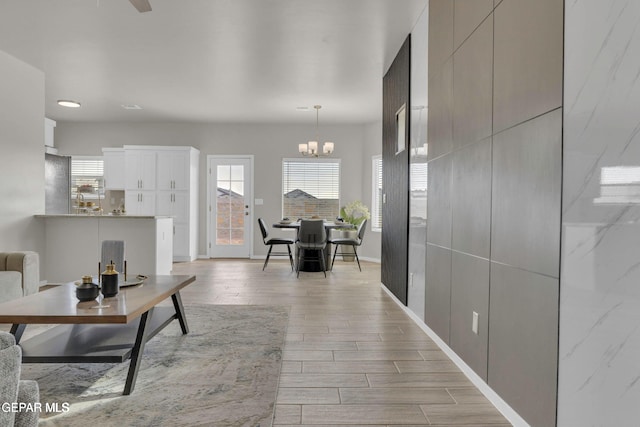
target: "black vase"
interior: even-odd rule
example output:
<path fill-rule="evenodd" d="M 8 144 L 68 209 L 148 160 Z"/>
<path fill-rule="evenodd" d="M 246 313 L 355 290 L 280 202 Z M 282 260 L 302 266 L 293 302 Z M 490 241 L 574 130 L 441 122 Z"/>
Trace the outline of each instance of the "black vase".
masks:
<path fill-rule="evenodd" d="M 111 297 L 116 296 L 119 290 L 118 275 L 113 264 L 109 264 L 106 271 L 102 273 L 102 292 L 105 297 Z"/>

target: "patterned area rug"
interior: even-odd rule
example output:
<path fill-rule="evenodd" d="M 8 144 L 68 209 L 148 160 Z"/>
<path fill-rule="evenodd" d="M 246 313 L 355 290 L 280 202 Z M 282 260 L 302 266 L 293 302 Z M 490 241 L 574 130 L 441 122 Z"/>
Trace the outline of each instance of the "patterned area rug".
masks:
<path fill-rule="evenodd" d="M 42 405 L 58 405 L 58 412 L 41 413 L 40 426 L 229 426 L 267 427 L 271 426 L 281 364 L 283 344 L 288 320 L 288 310 L 283 307 L 225 305 L 186 305 L 185 309 L 190 329 L 189 335 L 182 335 L 177 321 L 173 322 L 147 343 L 135 389 L 129 397 L 122 394 L 129 363 L 116 364 L 23 364 L 21 378 L 38 380 Z M 70 408 L 67 412 L 63 412 L 65 404 Z"/>

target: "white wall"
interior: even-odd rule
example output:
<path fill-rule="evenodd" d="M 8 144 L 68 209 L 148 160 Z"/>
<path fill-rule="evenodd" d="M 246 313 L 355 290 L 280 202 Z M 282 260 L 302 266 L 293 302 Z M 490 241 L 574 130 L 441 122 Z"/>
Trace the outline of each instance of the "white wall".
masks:
<path fill-rule="evenodd" d="M 206 255 L 206 159 L 208 155 L 253 154 L 255 162 L 254 197 L 264 199 L 264 206 L 255 206 L 254 220 L 261 216 L 272 223 L 281 217 L 281 195 L 282 157 L 298 157 L 298 143 L 305 142 L 316 134 L 312 125 L 290 124 L 137 123 L 83 123 L 57 122 L 55 141 L 61 155 L 101 155 L 101 147 L 119 147 L 123 145 L 188 145 L 200 149 L 200 167 L 199 254 Z M 368 200 L 369 205 L 371 196 L 370 159 L 371 146 L 376 146 L 379 154 L 381 143 L 381 128 L 375 137 L 367 132 L 370 126 L 359 124 L 325 124 L 320 126 L 320 140 L 332 140 L 335 144 L 334 158 L 342 159 L 341 204 L 357 199 Z M 361 252 L 363 257 L 380 259 L 380 246 L 366 239 Z M 258 227 L 254 227 L 254 255 L 266 255 L 266 249 L 262 242 Z M 369 168 L 369 174 L 365 174 L 365 168 Z"/>
<path fill-rule="evenodd" d="M 44 74 L 32 67 L 1 51 L 0 52 L 0 112 L 0 149 L 2 153 L 0 172 L 0 245 L 0 251 L 23 250 L 34 250 L 43 255 L 44 229 L 42 223 L 33 217 L 34 214 L 43 214 L 45 205 L 44 183 Z"/>
<path fill-rule="evenodd" d="M 640 3 L 636 0 L 578 0 L 565 3 L 565 51 L 563 208 L 559 359 L 558 426 L 638 425 L 640 418 L 640 274 L 640 207 L 638 187 L 626 186 L 632 197 L 616 199 L 614 203 L 604 203 L 601 173 L 604 167 L 640 168 L 640 120 L 638 110 L 640 103 L 640 34 L 638 30 Z"/>

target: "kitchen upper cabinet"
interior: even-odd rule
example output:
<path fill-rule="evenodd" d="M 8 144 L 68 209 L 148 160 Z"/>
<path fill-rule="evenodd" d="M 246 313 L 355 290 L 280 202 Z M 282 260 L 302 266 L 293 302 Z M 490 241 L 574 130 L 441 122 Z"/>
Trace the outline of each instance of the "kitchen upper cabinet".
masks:
<path fill-rule="evenodd" d="M 104 188 L 107 190 L 121 190 L 125 189 L 125 153 L 123 148 L 103 148 L 104 174 Z"/>
<path fill-rule="evenodd" d="M 130 190 L 156 190 L 156 159 L 157 155 L 155 150 L 132 148 L 125 147 L 125 189 Z"/>
<path fill-rule="evenodd" d="M 187 149 L 159 151 L 157 157 L 157 186 L 158 190 L 188 190 L 190 183 L 190 150 L 186 147 Z"/>

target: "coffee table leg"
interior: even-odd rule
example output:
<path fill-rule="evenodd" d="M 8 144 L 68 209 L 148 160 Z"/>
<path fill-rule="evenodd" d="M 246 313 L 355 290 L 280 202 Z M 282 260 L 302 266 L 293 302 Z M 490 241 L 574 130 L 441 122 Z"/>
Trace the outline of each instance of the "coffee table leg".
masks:
<path fill-rule="evenodd" d="M 185 315 L 183 306 L 179 292 L 172 295 L 172 300 L 176 311 L 176 315 L 179 321 L 183 334 L 188 334 L 189 330 Z"/>
<path fill-rule="evenodd" d="M 10 330 L 10 333 L 13 334 L 15 339 L 16 343 L 20 343 L 19 342 L 26 327 L 26 324 L 13 324 Z"/>
<path fill-rule="evenodd" d="M 147 327 L 150 323 L 153 312 L 153 308 L 152 308 L 141 316 L 135 343 L 131 355 L 130 365 L 124 389 L 123 395 L 130 395 L 134 388 L 139 368 L 146 342 L 146 335 Z"/>

